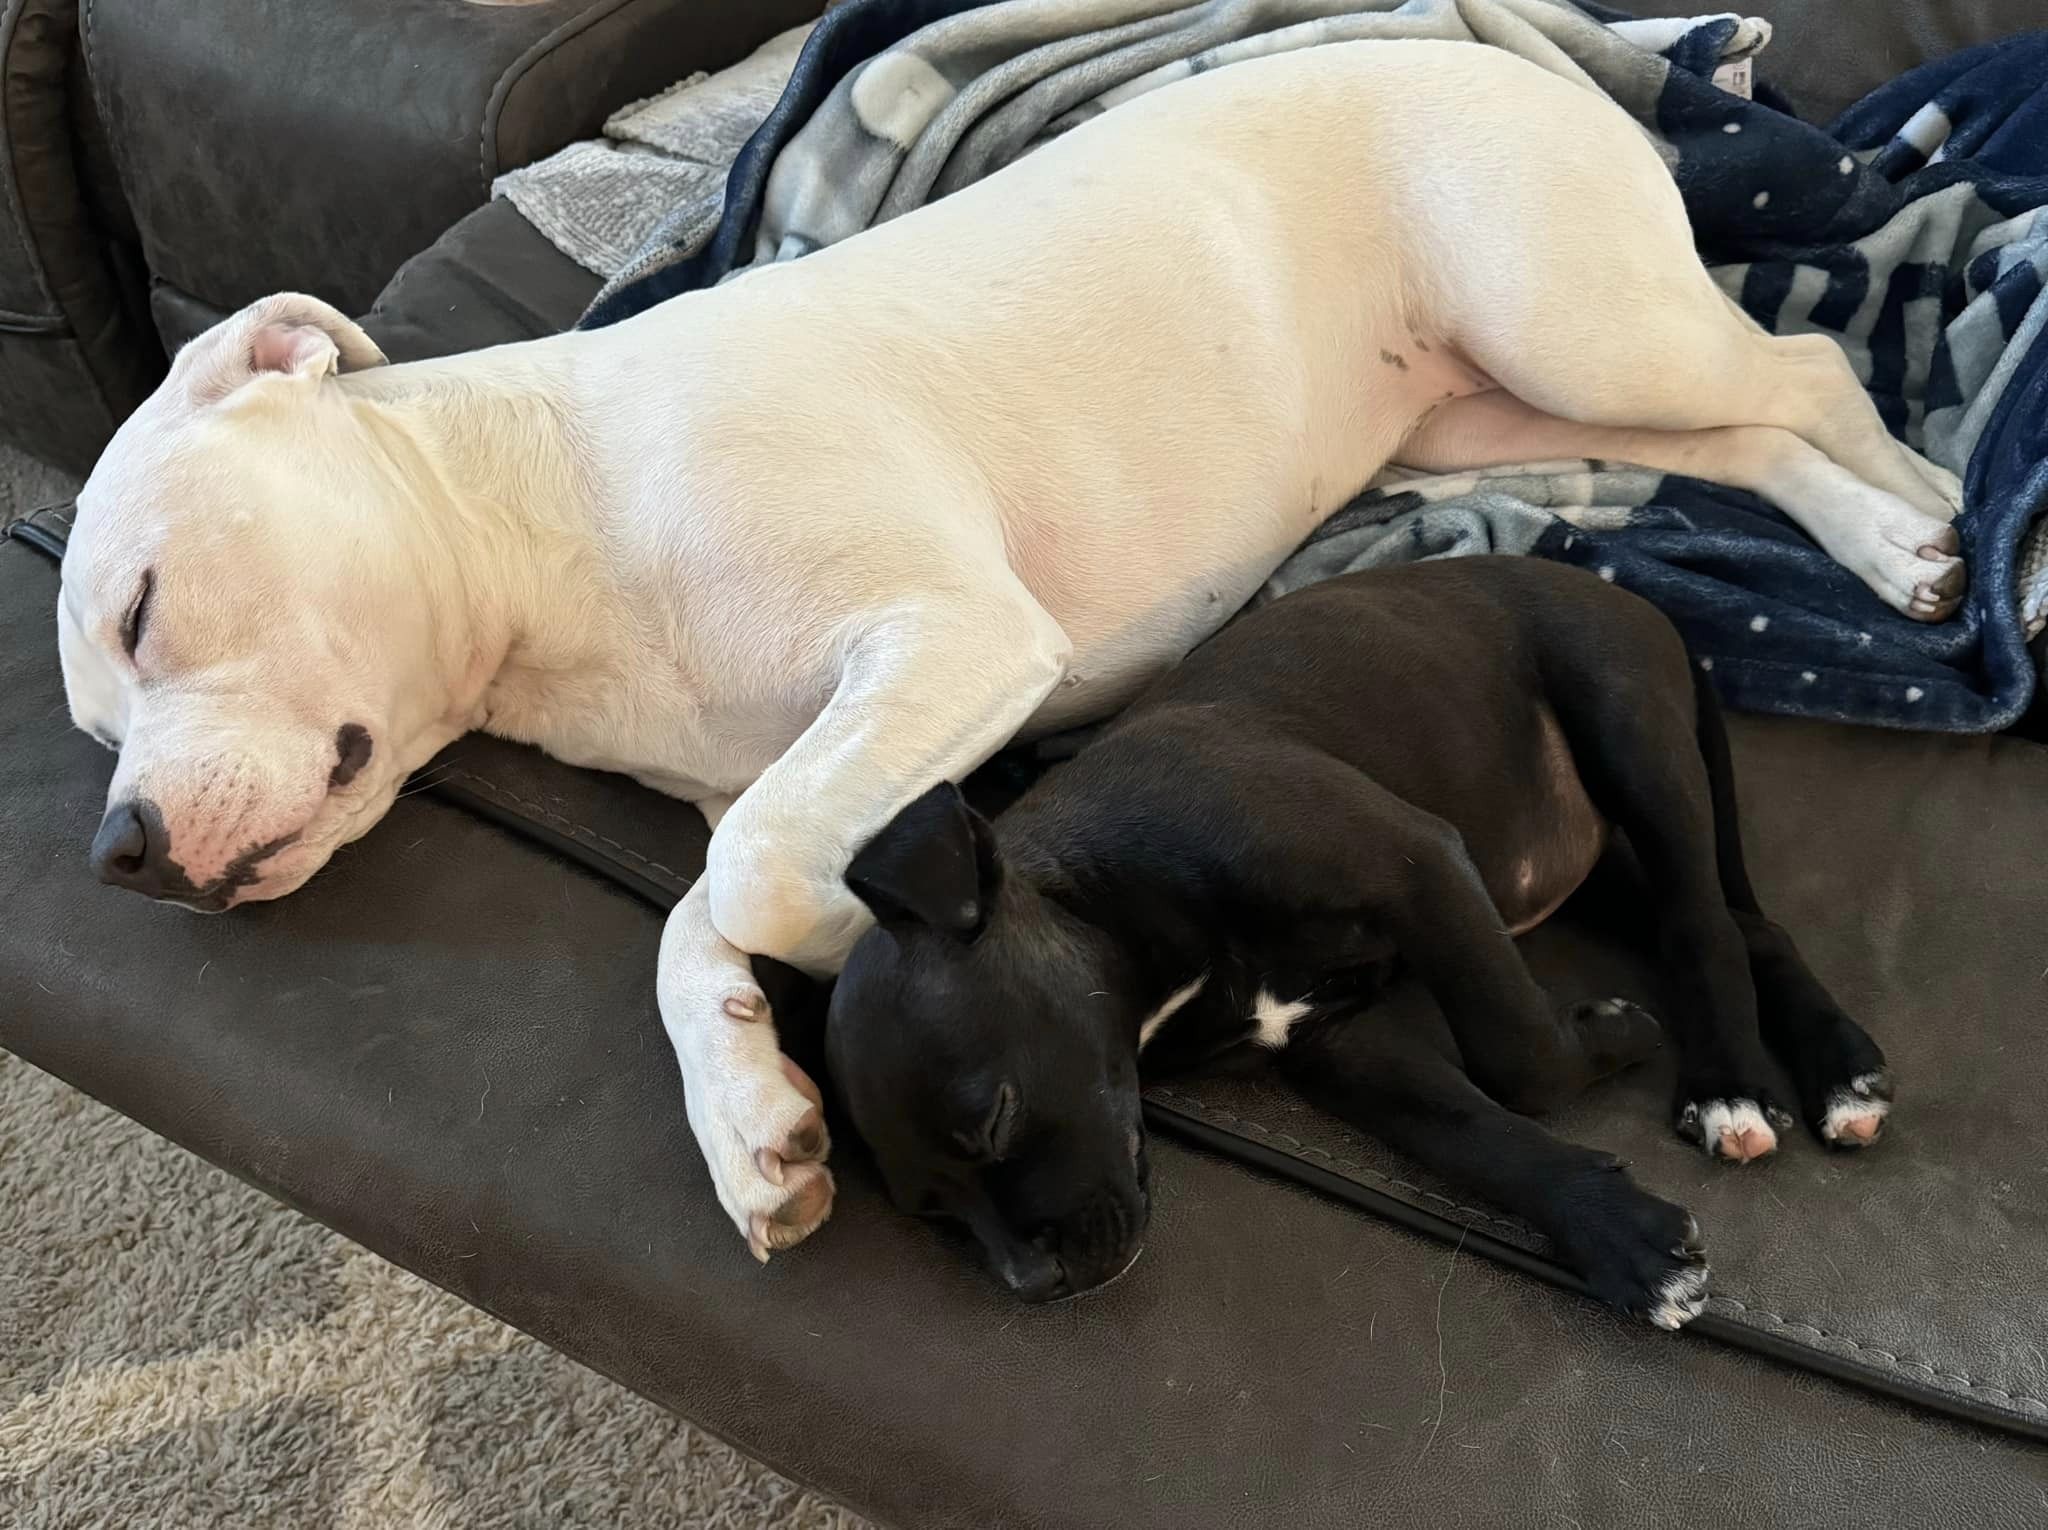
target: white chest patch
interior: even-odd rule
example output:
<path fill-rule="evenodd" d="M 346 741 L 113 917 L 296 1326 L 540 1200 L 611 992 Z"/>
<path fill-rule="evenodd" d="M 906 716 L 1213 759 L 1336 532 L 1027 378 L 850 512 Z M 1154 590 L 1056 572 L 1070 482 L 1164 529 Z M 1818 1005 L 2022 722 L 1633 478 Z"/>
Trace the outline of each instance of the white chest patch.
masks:
<path fill-rule="evenodd" d="M 1250 1015 L 1257 1027 L 1252 1039 L 1256 1044 L 1277 1049 L 1284 1044 L 1293 1025 L 1310 1012 L 1313 1006 L 1305 1001 L 1280 1001 L 1264 989 L 1259 989 L 1255 996 Z"/>
<path fill-rule="evenodd" d="M 1141 1052 L 1165 1023 L 1200 992 L 1208 980 L 1208 974 L 1204 973 L 1170 994 L 1156 1010 L 1142 1022 L 1139 1037 L 1139 1048 Z"/>

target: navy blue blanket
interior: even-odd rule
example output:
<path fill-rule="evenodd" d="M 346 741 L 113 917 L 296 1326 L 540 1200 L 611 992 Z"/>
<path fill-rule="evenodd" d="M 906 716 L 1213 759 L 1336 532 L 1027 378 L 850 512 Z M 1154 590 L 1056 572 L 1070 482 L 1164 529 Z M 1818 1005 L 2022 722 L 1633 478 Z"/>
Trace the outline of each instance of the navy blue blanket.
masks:
<path fill-rule="evenodd" d="M 1627 22 L 1618 11 L 1529 0 L 1223 0 L 1175 5 L 1156 0 L 853 0 L 817 24 L 780 104 L 735 162 L 718 226 L 686 247 L 660 234 L 595 303 L 584 325 L 611 323 L 675 293 L 710 285 L 756 261 L 791 258 L 954 189 L 1118 101 L 1234 57 L 1360 35 L 1464 35 L 1586 73 L 1669 147 L 1702 253 L 1725 288 L 1767 329 L 1824 331 L 1843 343 L 1895 434 L 1964 476 L 1971 595 L 1961 616 L 1934 628 L 1899 617 L 1761 500 L 1712 484 L 1608 464 L 1547 464 L 1443 478 L 1392 474 L 1330 520 L 1275 574 L 1262 599 L 1356 567 L 1483 551 L 1523 552 L 1583 564 L 1647 596 L 1673 617 L 1728 703 L 1749 709 L 1947 731 L 1992 731 L 2016 721 L 2033 691 L 2025 629 L 2048 609 L 2048 547 L 2035 523 L 2048 502 L 2048 32 L 2023 35 L 1923 68 L 1877 91 L 1825 131 L 1716 86 L 1713 71 L 1753 53 L 1769 29 L 1727 14 L 1671 23 Z M 898 110 L 884 136 L 865 120 L 886 70 L 902 72 L 921 114 L 907 133 Z"/>
<path fill-rule="evenodd" d="M 1962 616 L 1934 627 L 1895 614 L 1758 499 L 1697 481 L 1665 478 L 1616 530 L 1546 527 L 1535 552 L 1604 568 L 1672 615 L 1730 703 L 1752 709 L 1948 731 L 1995 731 L 2018 719 L 2036 682 L 2024 635 L 2048 602 L 2036 522 L 2048 505 L 2048 179 L 2048 31 L 1976 49 L 1910 73 L 1866 98 L 1824 132 L 1758 106 L 1742 106 L 1689 70 L 1674 70 L 1658 105 L 1656 131 L 1681 151 L 1677 172 L 1703 253 L 1747 311 L 1773 331 L 1821 330 L 1843 340 L 1893 433 L 1964 476 L 1966 510 L 1960 521 L 1973 588 Z"/>

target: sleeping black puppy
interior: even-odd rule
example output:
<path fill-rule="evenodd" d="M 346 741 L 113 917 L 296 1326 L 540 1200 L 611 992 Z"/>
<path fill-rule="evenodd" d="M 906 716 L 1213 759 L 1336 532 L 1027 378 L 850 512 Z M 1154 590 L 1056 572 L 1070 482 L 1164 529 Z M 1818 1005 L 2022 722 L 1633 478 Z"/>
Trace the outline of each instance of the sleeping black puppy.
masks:
<path fill-rule="evenodd" d="M 1538 1228 L 1602 1299 L 1672 1329 L 1702 1310 L 1707 1275 L 1692 1217 L 1635 1185 L 1612 1157 L 1556 1139 L 1527 1118 L 1654 1048 L 1657 1023 L 1620 1000 L 1556 1007 L 1531 978 L 1511 937 L 1546 918 L 1587 877 L 1615 827 L 1629 839 L 1655 901 L 1680 1066 L 1674 1123 L 1710 1155 L 1741 1162 L 1772 1152 L 1780 1125 L 1765 1047 L 1785 1066 L 1808 1124 L 1829 1145 L 1860 1148 L 1876 1139 L 1892 1095 L 1882 1055 L 1757 906 L 1742 861 L 1726 742 L 1716 706 L 1672 626 L 1649 604 L 1587 573 L 1533 558 L 1466 558 L 1348 576 L 1287 596 L 1224 629 L 991 825 L 942 784 L 908 807 L 853 860 L 847 880 L 879 920 L 850 956 L 832 999 L 826 1036 L 832 1073 L 899 1206 L 964 1221 L 1003 1280 L 1025 1300 L 1055 1299 L 1111 1280 L 1137 1256 L 1149 1204 L 1138 1078 L 1246 1041 L 1270 1048 L 1305 1095 Z M 1442 1011 L 1442 1026 L 1376 1024 L 1361 1010 L 1394 961 L 1419 975 Z"/>

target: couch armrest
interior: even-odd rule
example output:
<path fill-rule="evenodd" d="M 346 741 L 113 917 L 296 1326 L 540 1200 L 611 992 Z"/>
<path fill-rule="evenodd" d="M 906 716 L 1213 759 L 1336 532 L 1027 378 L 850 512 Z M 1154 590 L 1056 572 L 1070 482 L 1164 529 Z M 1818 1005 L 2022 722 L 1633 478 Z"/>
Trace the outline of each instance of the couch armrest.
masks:
<path fill-rule="evenodd" d="M 161 375 L 162 358 L 141 316 L 141 279 L 110 233 L 113 198 L 93 195 L 91 119 L 81 108 L 82 73 L 76 69 L 79 0 L 0 0 L 0 438 L 75 472 L 88 467 L 111 432 Z"/>
<path fill-rule="evenodd" d="M 718 69 L 820 9 L 820 0 L 275 0 L 256 6 L 246 0 L 86 0 L 82 12 L 87 67 L 153 273 L 205 305 L 226 310 L 282 287 L 314 290 L 346 309 L 365 309 L 401 263 L 486 199 L 495 175 L 597 131 L 611 110 L 700 69 Z"/>

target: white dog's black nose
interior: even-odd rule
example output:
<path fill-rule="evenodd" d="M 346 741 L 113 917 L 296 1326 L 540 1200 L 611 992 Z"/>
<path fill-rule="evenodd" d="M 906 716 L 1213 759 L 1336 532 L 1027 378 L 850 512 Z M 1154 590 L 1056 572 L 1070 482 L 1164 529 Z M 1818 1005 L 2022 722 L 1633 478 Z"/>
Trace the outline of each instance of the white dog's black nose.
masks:
<path fill-rule="evenodd" d="M 130 801 L 115 804 L 107 810 L 91 848 L 91 861 L 102 882 L 161 898 L 186 886 L 185 877 L 169 855 L 169 837 L 159 816 L 148 805 Z"/>

